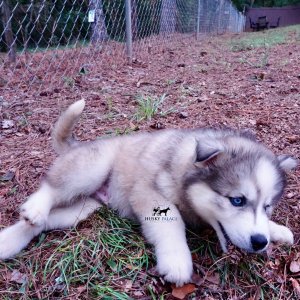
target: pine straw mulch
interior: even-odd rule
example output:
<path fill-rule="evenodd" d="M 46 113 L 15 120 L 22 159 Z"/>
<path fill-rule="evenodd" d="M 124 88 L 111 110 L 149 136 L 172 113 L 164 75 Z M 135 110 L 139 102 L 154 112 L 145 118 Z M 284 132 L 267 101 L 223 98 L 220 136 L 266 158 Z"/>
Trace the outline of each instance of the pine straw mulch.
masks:
<path fill-rule="evenodd" d="M 28 86 L 25 81 L 20 83 L 17 77 L 3 89 L 0 101 L 0 121 L 9 121 L 0 132 L 1 173 L 0 200 L 1 208 L 0 223 L 3 227 L 18 220 L 18 207 L 30 193 L 35 190 L 55 156 L 51 148 L 50 134 L 52 125 L 65 107 L 76 100 L 83 98 L 87 101 L 86 109 L 76 131 L 78 137 L 83 140 L 94 139 L 104 134 L 120 134 L 138 130 L 152 131 L 161 128 L 186 128 L 208 126 L 227 126 L 235 128 L 247 128 L 256 134 L 257 138 L 279 154 L 290 154 L 300 159 L 300 128 L 299 124 L 300 102 L 300 59 L 299 42 L 295 36 L 291 35 L 289 42 L 267 48 L 231 50 L 231 42 L 237 36 L 227 36 L 203 39 L 198 42 L 191 38 L 179 40 L 175 43 L 169 42 L 166 47 L 151 48 L 151 54 L 140 55 L 131 65 L 127 64 L 117 55 L 86 66 L 83 74 L 67 74 L 68 80 L 62 78 L 57 71 L 51 83 L 39 82 Z M 291 228 L 295 235 L 295 245 L 291 248 L 272 246 L 265 256 L 249 255 L 234 249 L 227 255 L 222 255 L 215 237 L 211 242 L 210 232 L 200 236 L 212 245 L 193 254 L 195 267 L 203 278 L 196 284 L 191 297 L 207 299 L 296 299 L 300 294 L 300 213 L 300 188 L 299 181 L 300 173 L 299 168 L 288 175 L 288 185 L 282 201 L 275 212 L 273 219 Z M 42 269 L 29 287 L 11 278 L 12 268 L 8 263 L 0 263 L 0 289 L 4 299 L 46 299 L 89 299 L 88 290 L 72 284 L 68 290 L 54 295 L 44 290 L 51 278 L 42 279 Z M 136 121 L 133 117 L 137 110 L 136 96 L 143 95 L 160 96 L 164 94 L 166 98 L 159 111 L 164 112 L 172 110 L 164 115 L 158 114 L 150 120 Z M 139 294 L 127 289 L 125 294 L 137 299 L 153 299 L 149 290 L 150 285 L 154 294 L 164 294 L 165 299 L 172 299 L 170 284 L 163 285 L 161 280 L 146 274 L 145 286 L 140 285 Z M 23 263 L 18 271 L 32 277 L 30 262 L 32 258 L 42 262 L 51 255 L 35 249 L 24 253 Z M 86 221 L 79 227 L 78 231 L 88 232 L 92 222 Z M 55 232 L 49 235 L 58 239 L 67 237 Z M 255 276 L 260 279 L 253 282 Z M 85 61 L 78 62 L 84 66 Z M 45 63 L 45 71 L 49 68 Z M 149 267 L 154 265 L 153 259 Z M 228 270 L 224 272 L 224 264 Z"/>

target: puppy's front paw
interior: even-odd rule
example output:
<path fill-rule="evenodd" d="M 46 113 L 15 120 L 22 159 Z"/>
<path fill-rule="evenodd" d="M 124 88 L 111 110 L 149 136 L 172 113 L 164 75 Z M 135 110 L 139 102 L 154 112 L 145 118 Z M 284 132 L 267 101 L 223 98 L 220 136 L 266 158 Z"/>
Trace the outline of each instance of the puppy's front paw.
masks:
<path fill-rule="evenodd" d="M 48 218 L 49 212 L 49 211 L 46 206 L 43 206 L 41 202 L 35 201 L 35 199 L 28 199 L 28 201 L 24 203 L 21 207 L 20 212 L 21 217 L 26 220 L 26 221 L 32 225 L 39 226 L 46 224 Z"/>
<path fill-rule="evenodd" d="M 157 260 L 158 260 L 157 265 L 158 272 L 163 275 L 165 280 L 176 284 L 176 286 L 181 286 L 185 283 L 190 282 L 193 271 L 192 259 L 190 252 L 187 248 L 186 250 L 168 252 L 158 255 Z"/>
<path fill-rule="evenodd" d="M 292 244 L 294 243 L 294 239 L 293 234 L 290 229 L 285 226 L 276 224 L 277 223 L 273 223 L 271 227 L 271 240 L 272 242 L 281 243 Z"/>

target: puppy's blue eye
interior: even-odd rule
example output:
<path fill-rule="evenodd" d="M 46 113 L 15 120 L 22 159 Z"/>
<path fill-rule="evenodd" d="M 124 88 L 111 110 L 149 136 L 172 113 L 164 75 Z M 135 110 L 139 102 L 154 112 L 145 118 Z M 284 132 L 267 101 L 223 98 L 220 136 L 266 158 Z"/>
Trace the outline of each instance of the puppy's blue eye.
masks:
<path fill-rule="evenodd" d="M 239 197 L 229 197 L 229 199 L 232 205 L 238 207 L 244 206 L 246 203 L 246 198 L 243 196 Z"/>

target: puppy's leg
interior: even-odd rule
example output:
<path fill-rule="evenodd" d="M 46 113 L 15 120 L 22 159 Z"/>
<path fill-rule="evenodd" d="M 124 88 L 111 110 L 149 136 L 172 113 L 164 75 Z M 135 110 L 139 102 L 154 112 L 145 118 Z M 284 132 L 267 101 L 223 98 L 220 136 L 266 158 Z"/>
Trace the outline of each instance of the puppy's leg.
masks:
<path fill-rule="evenodd" d="M 27 246 L 30 241 L 37 235 L 43 231 L 44 227 L 42 226 L 33 226 L 24 220 L 20 220 L 15 224 L 6 228 L 0 232 L 0 258 L 1 260 L 10 258 L 14 256 Z"/>
<path fill-rule="evenodd" d="M 270 238 L 271 242 L 293 244 L 294 241 L 293 234 L 290 229 L 285 226 L 277 224 L 274 222 L 273 221 L 269 221 L 270 234 Z"/>
<path fill-rule="evenodd" d="M 151 190 L 143 189 L 143 193 L 133 196 L 131 200 L 135 202 L 133 209 L 141 222 L 144 234 L 148 241 L 154 245 L 157 259 L 157 267 L 158 271 L 167 281 L 175 283 L 178 287 L 190 281 L 193 272 L 193 268 L 191 254 L 187 244 L 185 233 L 185 226 L 181 216 L 176 206 L 167 201 L 160 195 Z M 155 202 L 161 206 L 170 207 L 167 217 L 156 217 L 157 221 L 152 215 L 153 208 L 156 207 Z M 151 220 L 151 216 L 155 220 Z"/>
<path fill-rule="evenodd" d="M 45 230 L 62 229 L 71 227 L 75 227 L 80 221 L 84 220 L 92 213 L 96 210 L 101 207 L 101 203 L 98 201 L 90 197 L 80 200 L 76 202 L 70 206 L 61 208 L 57 208 L 53 209 L 50 213 L 47 221 Z"/>
<path fill-rule="evenodd" d="M 68 205 L 77 197 L 81 195 L 88 196 L 92 194 L 99 189 L 108 179 L 110 172 L 114 155 L 114 152 L 109 150 L 105 145 L 96 146 L 87 148 L 83 147 L 77 148 L 65 155 L 57 159 L 49 171 L 46 179 L 38 190 L 30 196 L 26 202 L 21 207 L 21 216 L 30 223 L 37 226 L 44 225 L 47 221 L 48 214 L 53 207 Z"/>
<path fill-rule="evenodd" d="M 32 239 L 43 231 L 48 230 L 69 228 L 77 225 L 82 220 L 86 219 L 90 214 L 101 206 L 99 202 L 91 198 L 80 200 L 68 207 L 64 208 L 57 208 L 52 210 L 49 215 L 46 224 L 41 226 L 34 226 L 23 220 L 21 220 L 15 224 L 6 228 L 0 232 L 0 259 L 6 259 L 14 256 L 27 246 Z"/>
<path fill-rule="evenodd" d="M 180 215 L 175 212 L 176 207 L 172 206 L 173 213 L 169 215 L 177 220 L 163 223 L 161 222 L 153 223 L 144 221 L 142 225 L 143 231 L 146 237 L 155 247 L 155 251 L 157 259 L 157 268 L 159 273 L 164 276 L 165 280 L 172 282 L 174 282 L 178 287 L 190 281 L 193 272 L 193 268 L 191 254 L 186 241 L 185 231 L 185 227 Z"/>

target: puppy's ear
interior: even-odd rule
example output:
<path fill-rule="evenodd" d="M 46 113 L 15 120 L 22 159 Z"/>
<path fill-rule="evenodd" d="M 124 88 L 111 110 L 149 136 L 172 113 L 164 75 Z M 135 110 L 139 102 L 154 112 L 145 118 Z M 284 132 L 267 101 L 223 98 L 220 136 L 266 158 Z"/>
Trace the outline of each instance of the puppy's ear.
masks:
<path fill-rule="evenodd" d="M 294 158 L 288 155 L 279 155 L 277 158 L 279 162 L 279 165 L 281 169 L 287 172 L 288 171 L 292 170 L 296 168 L 298 164 L 298 161 Z"/>
<path fill-rule="evenodd" d="M 216 162 L 222 152 L 221 150 L 217 149 L 210 149 L 210 151 L 199 151 L 199 149 L 197 149 L 196 158 L 194 165 L 199 168 L 208 167 L 212 165 L 212 164 Z"/>
<path fill-rule="evenodd" d="M 242 129 L 240 132 L 240 134 L 241 136 L 253 141 L 257 141 L 257 139 L 255 134 L 256 133 L 251 130 L 247 129 Z"/>

